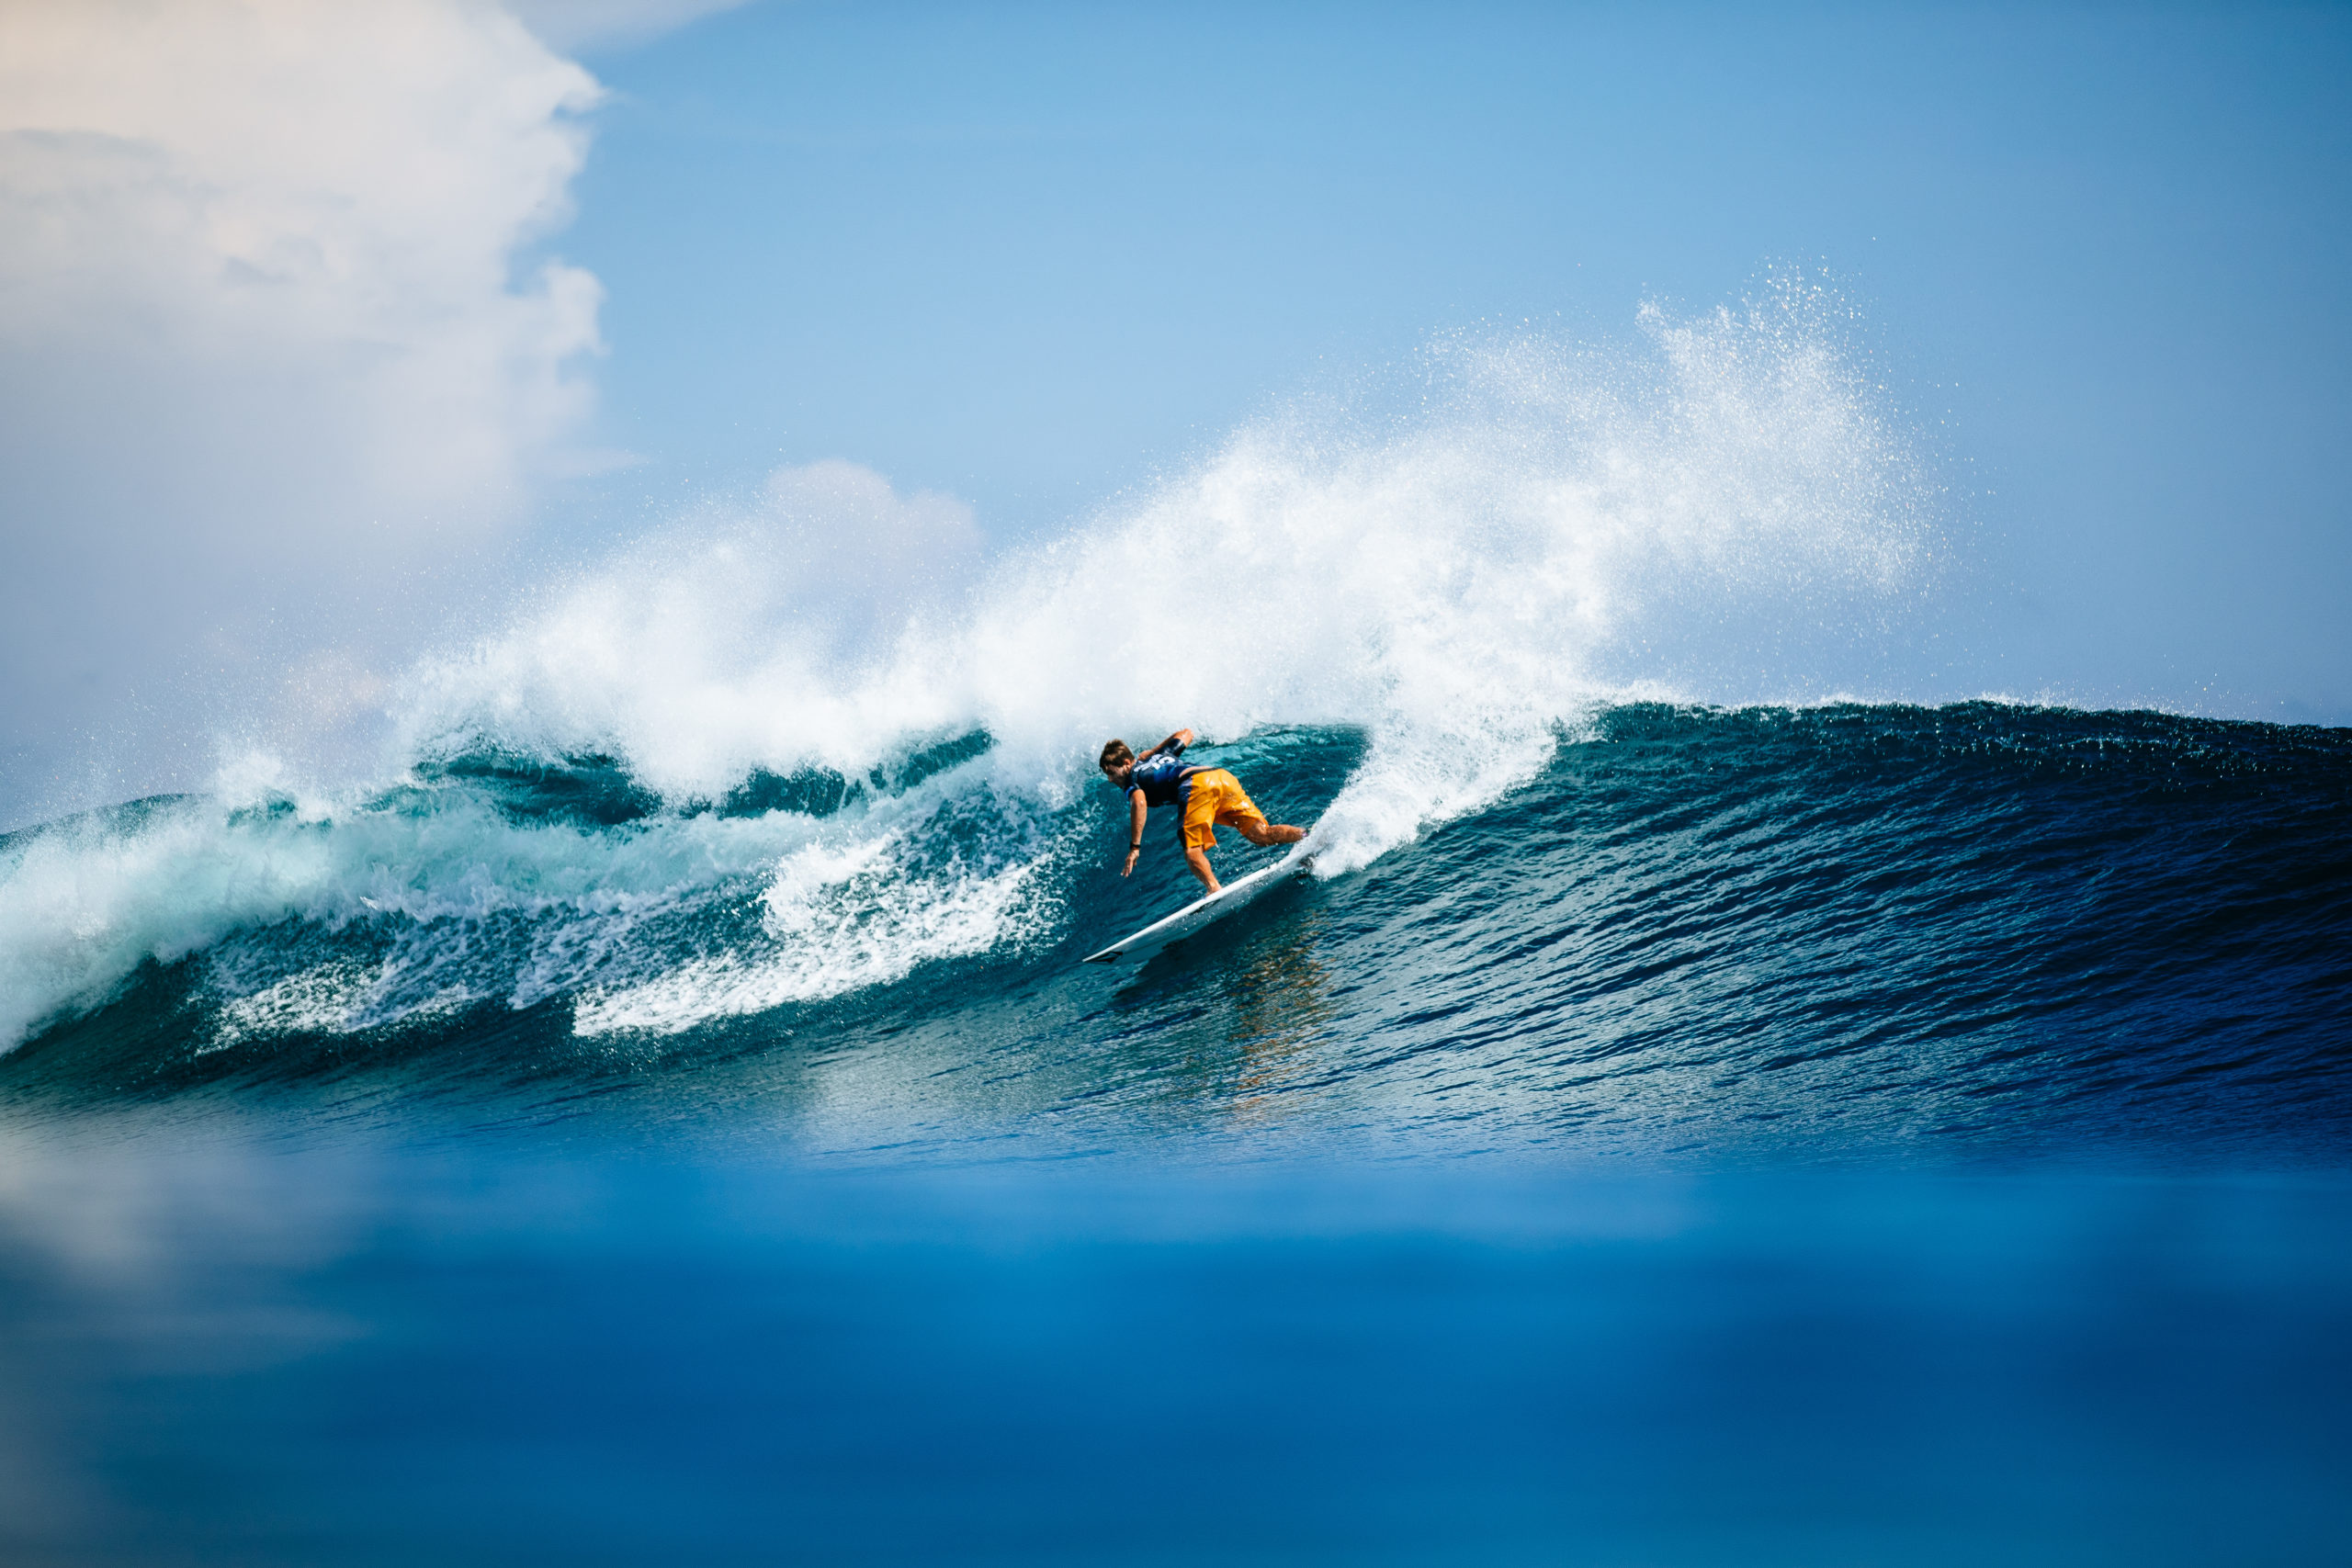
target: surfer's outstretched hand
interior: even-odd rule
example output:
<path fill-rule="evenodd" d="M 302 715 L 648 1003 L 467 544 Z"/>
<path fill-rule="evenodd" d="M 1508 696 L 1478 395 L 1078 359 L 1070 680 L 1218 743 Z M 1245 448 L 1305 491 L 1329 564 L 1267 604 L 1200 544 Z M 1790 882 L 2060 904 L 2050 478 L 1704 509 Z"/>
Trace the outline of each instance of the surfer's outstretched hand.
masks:
<path fill-rule="evenodd" d="M 1127 852 L 1120 874 L 1123 878 L 1130 874 L 1137 863 L 1139 855 L 1139 848 L 1131 847 Z"/>

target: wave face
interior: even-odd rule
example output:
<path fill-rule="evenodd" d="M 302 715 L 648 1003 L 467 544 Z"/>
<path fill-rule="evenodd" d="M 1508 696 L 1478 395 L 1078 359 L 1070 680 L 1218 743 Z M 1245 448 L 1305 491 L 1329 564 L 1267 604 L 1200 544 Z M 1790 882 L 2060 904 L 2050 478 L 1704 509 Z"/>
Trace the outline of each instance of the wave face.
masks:
<path fill-rule="evenodd" d="M 0 1066 L 0 1089 L 22 1111 L 139 1100 L 257 1099 L 366 1118 L 440 1111 L 478 1121 L 614 1116 L 787 1134 L 831 1148 L 1025 1139 L 1043 1148 L 1181 1126 L 1274 1145 L 1294 1137 L 1630 1152 L 2132 1148 L 2335 1158 L 2351 1122 L 2352 732 L 1996 705 L 1710 709 L 1626 703 L 1555 731 L 1531 778 L 1344 874 L 1296 884 L 1138 972 L 1113 973 L 1077 959 L 1189 896 L 1165 823 L 1132 882 L 1112 874 L 1125 834 L 1111 794 L 1024 790 L 987 734 L 965 734 L 859 775 L 761 776 L 721 800 L 674 806 L 607 757 L 542 765 L 474 754 L 329 815 L 172 799 L 6 840 L 14 995 L 41 961 L 59 987 L 96 946 L 141 956 L 100 995 L 58 1001 Z M 1358 728 L 1298 726 L 1208 748 L 1278 820 L 1314 821 L 1345 799 L 1378 743 Z M 1221 853 L 1228 875 L 1263 860 L 1238 846 Z M 46 949 L 28 938 L 42 912 L 58 923 Z"/>

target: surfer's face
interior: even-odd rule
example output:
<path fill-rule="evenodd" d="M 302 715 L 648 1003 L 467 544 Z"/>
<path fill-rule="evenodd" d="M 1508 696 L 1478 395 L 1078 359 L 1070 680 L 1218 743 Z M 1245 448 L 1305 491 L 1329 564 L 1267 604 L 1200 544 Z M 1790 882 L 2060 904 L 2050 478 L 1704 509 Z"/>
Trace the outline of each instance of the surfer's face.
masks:
<path fill-rule="evenodd" d="M 1130 762 L 1113 767 L 1107 766 L 1102 770 L 1109 781 L 1123 788 L 1127 786 L 1134 763 Z"/>

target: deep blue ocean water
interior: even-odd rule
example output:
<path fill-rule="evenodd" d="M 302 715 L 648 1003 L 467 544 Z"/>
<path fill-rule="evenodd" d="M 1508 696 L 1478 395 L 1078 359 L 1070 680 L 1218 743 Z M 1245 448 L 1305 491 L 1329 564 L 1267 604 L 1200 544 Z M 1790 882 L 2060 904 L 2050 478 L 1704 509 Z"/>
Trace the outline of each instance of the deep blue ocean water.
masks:
<path fill-rule="evenodd" d="M 332 802 L 204 795 L 148 801 L 0 840 L 9 1051 L 0 1075 L 0 1557 L 25 1562 L 853 1562 L 2329 1563 L 2352 1554 L 2352 731 L 1982 704 L 1937 708 L 1604 706 L 1568 725 L 1504 788 L 1384 832 L 1352 791 L 1394 761 L 1382 736 L 1345 726 L 1260 728 L 1212 749 L 1277 820 L 1337 823 L 1329 863 L 1137 971 L 1077 960 L 1190 896 L 1164 823 L 1125 883 L 1116 801 L 1074 769 L 1049 780 L 984 728 L 933 733 L 870 768 L 746 772 L 700 796 L 657 785 L 611 756 L 472 745 L 423 756 L 395 782 Z"/>

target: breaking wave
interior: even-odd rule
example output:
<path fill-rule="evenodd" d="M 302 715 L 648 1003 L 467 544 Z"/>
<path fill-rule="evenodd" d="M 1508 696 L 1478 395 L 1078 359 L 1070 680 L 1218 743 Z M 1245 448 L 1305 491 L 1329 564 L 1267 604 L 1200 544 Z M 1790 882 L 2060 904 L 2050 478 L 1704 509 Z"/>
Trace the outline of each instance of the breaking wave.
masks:
<path fill-rule="evenodd" d="M 1312 792 L 1323 876 L 1342 876 L 1529 784 L 1594 716 L 1626 702 L 1806 702 L 1874 685 L 1887 637 L 1939 570 L 1934 481 L 1829 295 L 1788 279 L 1743 307 L 1682 321 L 1645 309 L 1637 342 L 1607 347 L 1489 337 L 1433 344 L 1410 388 L 1349 409 L 1297 412 L 1243 431 L 1192 470 L 1045 545 L 985 559 L 967 511 L 840 463 L 786 471 L 735 513 L 689 518 L 523 606 L 503 633 L 419 665 L 401 690 L 395 766 L 365 789 L 244 784 L 52 824 L 0 841 L 0 1042 L 8 1044 L 103 1004 L 144 967 L 201 958 L 215 1045 L 289 1031 L 350 1033 L 487 1003 L 521 1010 L 560 998 L 581 1034 L 673 1030 L 900 981 L 942 961 L 1048 946 L 1068 930 L 1070 870 L 1102 819 L 1089 762 L 1105 735 L 1148 738 L 1189 723 L 1211 744 L 1319 734 L 1347 758 L 1331 788 Z"/>

